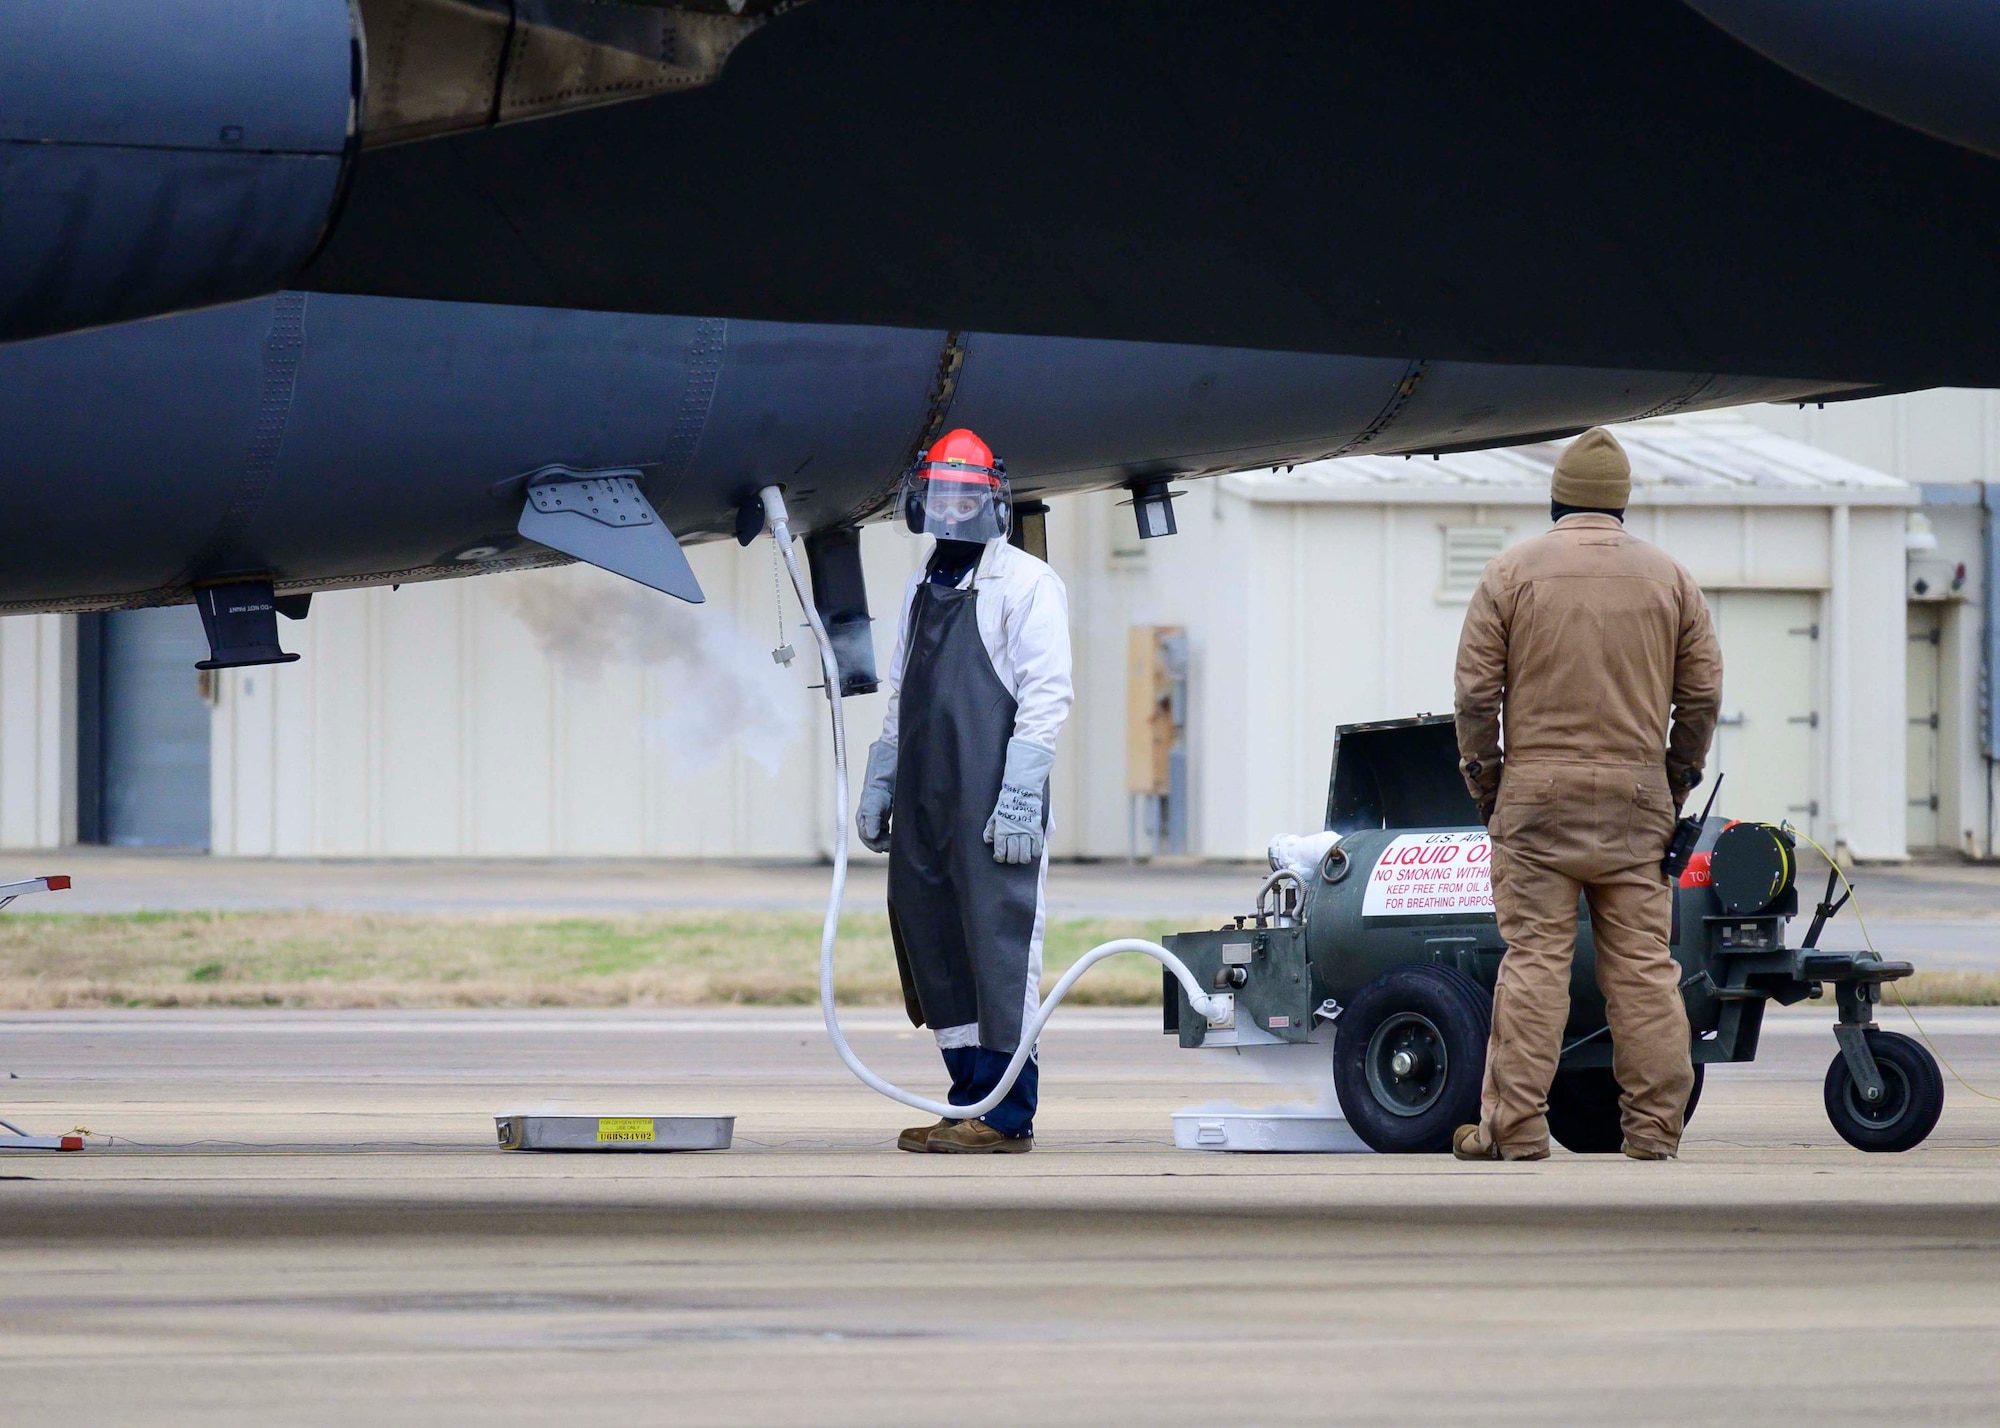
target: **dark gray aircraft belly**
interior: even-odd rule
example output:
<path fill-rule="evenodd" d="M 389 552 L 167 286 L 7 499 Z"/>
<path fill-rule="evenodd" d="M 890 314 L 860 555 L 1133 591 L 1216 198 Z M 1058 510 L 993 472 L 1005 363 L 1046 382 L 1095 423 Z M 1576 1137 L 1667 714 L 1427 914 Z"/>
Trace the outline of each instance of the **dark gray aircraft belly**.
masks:
<path fill-rule="evenodd" d="M 1290 0 L 1224 9 L 1191 0 L 1015 0 L 1007 5 L 878 0 L 24 0 L 0 6 L 0 342 L 295 288 L 342 294 L 1354 354 L 1652 370 L 1777 372 L 1885 386 L 2000 385 L 2000 268 L 1992 260 L 2000 195 L 2000 88 L 1990 82 L 2000 31 L 1990 6 L 1743 0 L 1346 5 Z M 931 77 L 963 75 L 977 92 L 938 98 Z"/>
<path fill-rule="evenodd" d="M 293 285 L 332 292 L 1220 345 L 1261 349 L 1669 370 L 1781 373 L 1899 386 L 2000 385 L 2000 268 L 1993 263 L 2000 164 L 1856 108 L 1760 57 L 1677 1 L 1360 4 L 1299 0 L 1225 7 L 1185 0 L 1019 0 L 1004 5 L 902 0 L 817 0 L 786 9 L 731 57 L 715 83 L 664 98 L 361 153 L 335 230 Z M 1932 39 L 1980 55 L 1980 6 L 1701 1 L 1707 12 L 1778 11 L 1784 28 L 1879 39 L 1890 76 L 1923 88 Z M 2000 113 L 1989 74 L 1961 57 L 1947 73 L 1973 76 L 1974 118 Z M 977 98 L 934 79 L 968 74 Z"/>
<path fill-rule="evenodd" d="M 85 608 L 184 601 L 196 582 L 267 575 L 290 591 L 454 576 L 561 559 L 515 534 L 527 474 L 555 462 L 578 468 L 639 467 L 647 494 L 683 543 L 728 536 L 740 505 L 765 483 L 783 482 L 802 531 L 879 516 L 914 448 L 949 425 L 972 425 L 1004 453 L 1021 494 L 1088 490 L 1155 476 L 1190 477 L 1357 452 L 1403 452 L 1505 443 L 1590 424 L 1704 405 L 1813 395 L 1814 385 L 1699 376 L 1301 355 L 1202 347 L 631 315 L 287 293 L 194 314 L 0 347 L 0 452 L 16 519 L 0 535 L 0 609 Z"/>

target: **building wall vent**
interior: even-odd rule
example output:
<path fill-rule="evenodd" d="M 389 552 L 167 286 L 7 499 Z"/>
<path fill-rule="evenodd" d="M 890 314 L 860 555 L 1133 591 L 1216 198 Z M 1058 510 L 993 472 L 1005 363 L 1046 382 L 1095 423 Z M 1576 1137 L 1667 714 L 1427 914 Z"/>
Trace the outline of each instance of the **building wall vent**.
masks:
<path fill-rule="evenodd" d="M 1489 526 L 1444 527 L 1443 577 L 1440 592 L 1441 599 L 1466 600 L 1475 590 L 1486 566 L 1505 546 L 1507 533 L 1505 527 Z"/>

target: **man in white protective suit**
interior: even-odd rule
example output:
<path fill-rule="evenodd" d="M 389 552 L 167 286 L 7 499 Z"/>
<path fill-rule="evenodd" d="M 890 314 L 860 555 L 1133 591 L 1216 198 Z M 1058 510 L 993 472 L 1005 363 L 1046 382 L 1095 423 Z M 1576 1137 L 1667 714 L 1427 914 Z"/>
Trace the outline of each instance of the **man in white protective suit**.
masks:
<path fill-rule="evenodd" d="M 902 505 L 910 531 L 937 538 L 923 568 L 908 584 L 887 681 L 888 704 L 881 738 L 872 746 L 856 821 L 862 842 L 889 855 L 888 910 L 906 1006 L 913 1024 L 933 1029 L 951 1081 L 948 1103 L 971 1106 L 995 1090 L 1040 1002 L 1050 782 L 1057 735 L 1073 700 L 1065 586 L 1047 564 L 1008 543 L 1012 497 L 1003 466 L 976 434 L 961 428 L 944 435 L 905 476 Z M 982 1117 L 911 1128 L 898 1137 L 900 1150 L 943 1153 L 1019 1153 L 1032 1149 L 1039 1064 L 1032 1055 L 1005 1100 Z"/>

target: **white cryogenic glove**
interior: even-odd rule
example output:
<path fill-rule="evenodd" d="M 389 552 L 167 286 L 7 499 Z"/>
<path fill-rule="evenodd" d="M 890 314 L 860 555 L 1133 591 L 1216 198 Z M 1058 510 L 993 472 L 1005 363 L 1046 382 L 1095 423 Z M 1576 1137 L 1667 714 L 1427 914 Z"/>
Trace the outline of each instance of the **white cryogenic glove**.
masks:
<path fill-rule="evenodd" d="M 873 852 L 888 852 L 894 786 L 897 762 L 897 747 L 878 740 L 871 745 L 863 788 L 856 815 L 857 832 L 861 842 Z"/>
<path fill-rule="evenodd" d="M 1044 792 L 1055 756 L 1055 750 L 1017 737 L 1009 740 L 1001 793 L 984 831 L 984 840 L 993 847 L 995 862 L 1007 864 L 1024 864 L 1040 860 L 1044 845 Z"/>

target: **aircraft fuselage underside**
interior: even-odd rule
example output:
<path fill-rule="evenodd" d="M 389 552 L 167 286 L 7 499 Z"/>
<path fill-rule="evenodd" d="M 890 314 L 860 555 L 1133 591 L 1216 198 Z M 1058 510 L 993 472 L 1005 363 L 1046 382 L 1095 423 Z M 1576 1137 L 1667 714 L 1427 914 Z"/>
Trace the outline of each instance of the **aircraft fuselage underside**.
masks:
<path fill-rule="evenodd" d="M 1361 453 L 1407 453 L 1505 444 L 1648 415 L 1757 401 L 1813 398 L 1829 385 L 1721 375 L 1499 365 L 970 333 L 629 315 L 288 292 L 182 316 L 0 346 L 0 446 L 17 514 L 0 535 L 0 610 L 105 609 L 186 601 L 198 583 L 270 577 L 282 593 L 439 578 L 562 560 L 517 534 L 527 475 L 547 466 L 637 469 L 644 493 L 682 543 L 726 537 L 758 487 L 781 482 L 802 533 L 879 517 L 916 446 L 949 424 L 975 427 L 1005 455 L 1021 496 L 1070 492 Z"/>

